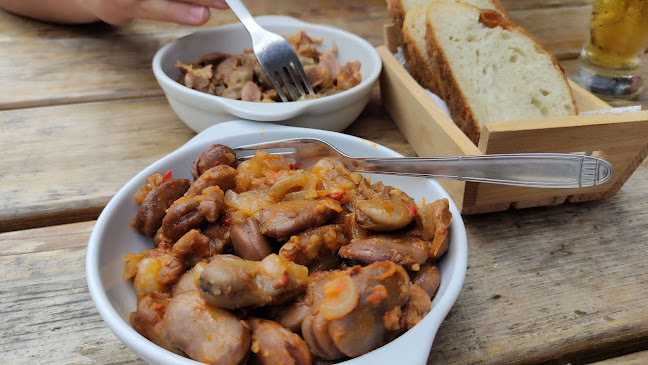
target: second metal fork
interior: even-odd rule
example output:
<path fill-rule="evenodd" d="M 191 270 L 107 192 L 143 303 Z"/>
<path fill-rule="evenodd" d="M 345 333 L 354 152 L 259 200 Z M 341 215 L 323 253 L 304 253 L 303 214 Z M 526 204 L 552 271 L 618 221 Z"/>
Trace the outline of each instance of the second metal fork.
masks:
<path fill-rule="evenodd" d="M 227 4 L 250 34 L 253 45 L 253 51 L 259 63 L 268 77 L 276 91 L 284 102 L 297 100 L 308 93 L 315 95 L 313 88 L 306 76 L 301 63 L 296 53 L 288 41 L 279 35 L 262 28 L 253 18 L 241 0 L 226 0 Z M 284 86 L 290 97 L 283 91 Z"/>
<path fill-rule="evenodd" d="M 596 157 L 576 154 L 556 153 L 535 153 L 501 154 L 470 156 L 382 158 L 357 158 L 346 155 L 324 141 L 311 138 L 297 138 L 242 146 L 234 149 L 239 160 L 245 160 L 251 158 L 254 152 L 262 149 L 269 153 L 277 154 L 290 159 L 294 159 L 299 168 L 308 168 L 324 157 L 329 157 L 339 160 L 351 171 L 457 180 L 528 187 L 555 188 L 577 188 L 603 184 L 610 179 L 613 170 L 609 162 Z M 281 151 L 271 151 L 278 148 Z"/>

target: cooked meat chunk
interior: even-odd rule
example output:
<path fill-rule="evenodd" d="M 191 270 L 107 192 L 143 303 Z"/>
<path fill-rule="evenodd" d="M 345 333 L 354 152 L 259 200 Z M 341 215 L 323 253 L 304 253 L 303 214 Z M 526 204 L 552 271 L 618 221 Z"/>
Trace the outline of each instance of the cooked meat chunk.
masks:
<path fill-rule="evenodd" d="M 440 273 L 438 267 L 433 263 L 427 263 L 422 265 L 420 269 L 414 276 L 412 282 L 419 285 L 427 294 L 431 299 L 435 294 L 439 287 L 440 283 Z"/>
<path fill-rule="evenodd" d="M 195 290 L 199 290 L 198 283 L 199 278 L 202 271 L 209 261 L 206 260 L 199 262 L 190 269 L 183 274 L 173 287 L 172 292 L 172 296 L 176 296 L 182 293 L 189 291 Z"/>
<path fill-rule="evenodd" d="M 262 91 L 255 83 L 251 81 L 247 81 L 243 86 L 241 90 L 241 100 L 243 101 L 260 102 L 262 98 Z"/>
<path fill-rule="evenodd" d="M 290 331 L 274 321 L 258 318 L 250 318 L 248 321 L 251 327 L 252 332 L 251 359 L 253 364 L 257 363 L 267 365 L 281 364 L 310 365 L 312 362 L 311 354 L 304 340 L 298 335 Z"/>
<path fill-rule="evenodd" d="M 155 247 L 171 247 L 175 241 L 165 236 L 162 228 L 161 228 L 156 231 L 156 232 L 153 238 L 153 240 Z"/>
<path fill-rule="evenodd" d="M 173 179 L 162 183 L 147 194 L 143 202 L 135 219 L 134 226 L 138 231 L 146 236 L 153 237 L 157 230 L 161 227 L 166 211 L 173 203 L 177 199 L 184 195 L 189 188 L 190 184 L 189 180 L 183 179 Z"/>
<path fill-rule="evenodd" d="M 258 221 L 253 217 L 248 217 L 243 223 L 232 226 L 231 231 L 231 236 L 232 244 L 237 255 L 246 260 L 259 261 L 272 253 L 272 248 L 265 237 L 261 232 Z"/>
<path fill-rule="evenodd" d="M 195 160 L 190 169 L 190 171 L 194 179 L 198 179 L 204 172 L 213 167 L 220 165 L 227 165 L 236 168 L 238 164 L 234 150 L 227 146 L 219 144 L 214 144 L 208 148 Z"/>
<path fill-rule="evenodd" d="M 210 304 L 220 307 L 232 309 L 270 305 L 282 304 L 295 298 L 305 290 L 308 282 L 308 268 L 288 261 L 275 254 L 271 254 L 261 261 L 237 260 L 224 260 L 217 257 L 208 265 L 204 269 L 199 280 L 199 285 L 204 297 Z"/>
<path fill-rule="evenodd" d="M 237 174 L 237 170 L 229 165 L 218 165 L 207 170 L 197 179 L 192 183 L 185 195 L 195 194 L 199 194 L 206 188 L 210 186 L 219 186 L 221 190 L 226 191 L 235 187 L 235 178 Z"/>
<path fill-rule="evenodd" d="M 344 226 L 340 224 L 328 225 L 309 229 L 298 235 L 293 236 L 280 248 L 279 255 L 289 260 L 302 265 L 308 266 L 319 258 L 330 255 L 332 253 L 337 253 L 338 249 L 347 243 L 348 241 L 344 234 Z"/>
<path fill-rule="evenodd" d="M 163 319 L 165 329 L 174 346 L 181 350 L 192 359 L 201 362 L 212 364 L 238 364 L 247 356 L 250 346 L 250 331 L 243 321 L 228 310 L 211 306 L 201 297 L 200 292 L 196 290 L 183 293 L 173 297 L 167 306 Z"/>
<path fill-rule="evenodd" d="M 158 172 L 150 175 L 146 177 L 146 183 L 141 186 L 134 196 L 134 200 L 138 203 L 141 204 L 149 193 L 154 189 L 164 182 L 168 180 L 171 176 L 166 179 L 165 180 L 165 176 Z"/>
<path fill-rule="evenodd" d="M 182 236 L 172 247 L 169 253 L 165 255 L 162 261 L 162 267 L 158 274 L 157 278 L 158 282 L 164 285 L 169 285 L 174 284 L 177 280 L 187 269 L 192 267 L 197 263 L 211 256 L 209 242 L 209 238 L 199 232 L 199 230 L 193 229 Z"/>
<path fill-rule="evenodd" d="M 170 301 L 170 298 L 156 294 L 148 294 L 138 301 L 136 310 L 130 314 L 130 323 L 136 331 L 157 345 L 169 351 L 182 355 L 182 353 L 171 341 L 167 333 L 163 320 L 166 308 Z"/>
<path fill-rule="evenodd" d="M 336 80 L 336 85 L 338 89 L 345 90 L 349 89 L 359 84 L 362 80 L 362 76 L 359 71 L 361 67 L 360 62 L 347 62 L 340 70 L 339 74 Z"/>
<path fill-rule="evenodd" d="M 304 294 L 292 302 L 279 308 L 272 319 L 279 323 L 285 327 L 297 332 L 301 330 L 302 323 L 305 317 L 310 314 L 311 308 L 315 303 L 319 303 L 322 299 L 324 295 L 322 288 L 329 281 L 325 280 L 331 275 L 342 270 L 329 270 L 327 271 L 313 271 L 308 278 L 308 285 Z"/>
<path fill-rule="evenodd" d="M 410 298 L 410 281 L 403 267 L 389 261 L 375 263 L 365 267 L 357 267 L 341 272 L 334 273 L 326 278 L 322 290 L 323 298 L 314 304 L 311 311 L 302 324 L 302 333 L 313 354 L 328 360 L 334 360 L 346 356 L 355 357 L 366 353 L 384 344 L 394 332 L 399 331 L 398 320 L 403 306 Z"/>
<path fill-rule="evenodd" d="M 209 223 L 202 227 L 202 233 L 209 238 L 209 243 L 210 251 L 213 255 L 217 255 L 222 253 L 230 246 L 231 242 L 231 236 L 230 234 L 231 226 L 222 222 L 222 220 L 213 223 Z"/>
<path fill-rule="evenodd" d="M 166 237 L 172 240 L 177 240 L 190 230 L 199 227 L 204 223 L 208 222 L 213 223 L 219 218 L 221 210 L 223 206 L 224 194 L 222 190 L 217 186 L 210 186 L 202 191 L 201 195 L 191 195 L 177 199 L 168 209 L 162 223 L 162 228 Z"/>
<path fill-rule="evenodd" d="M 133 288 L 138 299 L 140 299 L 150 293 L 162 294 L 169 293 L 170 287 L 162 283 L 157 280 L 159 273 L 162 268 L 162 260 L 168 251 L 163 249 L 148 249 L 138 254 L 130 254 L 125 257 L 126 264 L 124 269 L 123 278 L 126 279 L 133 278 Z"/>
<path fill-rule="evenodd" d="M 345 234 L 351 240 L 358 240 L 363 239 L 369 236 L 371 233 L 357 223 L 355 217 L 355 213 L 349 213 L 344 216 Z"/>
<path fill-rule="evenodd" d="M 418 220 L 422 233 L 422 239 L 430 241 L 429 256 L 435 260 L 441 257 L 448 249 L 449 228 L 452 215 L 449 209 L 449 201 L 445 198 L 434 201 L 424 206 L 420 211 Z"/>
<path fill-rule="evenodd" d="M 212 94 L 214 93 L 214 85 L 210 82 L 213 76 L 212 65 L 200 66 L 195 66 L 192 64 L 188 65 L 178 61 L 176 66 L 180 71 L 180 82 L 186 86 L 195 90 Z"/>
<path fill-rule="evenodd" d="M 294 332 L 300 332 L 302 323 L 304 318 L 309 314 L 311 307 L 305 304 L 303 300 L 298 299 L 290 304 L 283 306 L 277 311 L 273 318 L 273 320 L 280 324 L 284 327 Z"/>
<path fill-rule="evenodd" d="M 252 50 L 245 50 L 243 54 L 230 55 L 218 53 L 210 54 L 200 57 L 189 65 L 178 60 L 176 66 L 180 71 L 178 82 L 186 86 L 206 93 L 223 97 L 255 102 L 271 102 L 280 101 L 269 79 L 258 62 Z M 295 35 L 286 37 L 296 52 L 315 91 L 315 95 L 309 94 L 303 99 L 307 99 L 330 95 L 346 90 L 359 84 L 363 78 L 360 72 L 360 62 L 347 62 L 342 68 L 337 59 L 337 45 L 334 40 L 332 48 L 321 53 L 318 49 L 323 40 L 311 38 L 302 31 Z"/>
<path fill-rule="evenodd" d="M 285 201 L 270 206 L 262 210 L 254 216 L 259 220 L 261 227 L 261 232 L 265 235 L 273 237 L 281 240 L 286 239 L 295 234 L 305 229 L 325 224 L 328 221 L 337 213 L 341 211 L 341 206 L 339 202 L 329 198 L 322 198 L 324 199 L 312 200 Z"/>
<path fill-rule="evenodd" d="M 410 290 L 410 297 L 403 309 L 399 325 L 403 330 L 408 330 L 421 321 L 426 314 L 431 310 L 431 300 L 427 293 L 417 284 L 412 284 Z"/>
<path fill-rule="evenodd" d="M 391 231 L 397 230 L 406 226 L 412 222 L 416 216 L 417 207 L 413 199 L 403 192 L 390 186 L 386 186 L 379 182 L 368 188 L 361 185 L 362 192 L 366 199 L 357 199 L 354 201 L 355 215 L 356 222 L 362 227 L 368 230 L 376 232 Z"/>
<path fill-rule="evenodd" d="M 357 260 L 366 263 L 371 263 L 379 261 L 391 261 L 403 265 L 423 264 L 428 258 L 428 245 L 423 241 L 415 237 L 409 237 L 397 238 L 385 236 L 371 236 L 367 238 L 355 241 L 345 246 L 341 247 L 338 253 L 341 257 L 348 259 Z"/>

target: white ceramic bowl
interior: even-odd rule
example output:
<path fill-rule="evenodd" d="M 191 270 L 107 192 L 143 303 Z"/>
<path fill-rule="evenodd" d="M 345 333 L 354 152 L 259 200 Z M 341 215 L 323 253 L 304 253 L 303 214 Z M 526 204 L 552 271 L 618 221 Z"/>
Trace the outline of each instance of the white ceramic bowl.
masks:
<path fill-rule="evenodd" d="M 129 225 L 139 208 L 132 198 L 149 174 L 172 169 L 175 177 L 190 178 L 189 167 L 205 148 L 215 143 L 234 146 L 286 138 L 313 137 L 327 141 L 349 155 L 372 157 L 401 157 L 398 153 L 377 144 L 351 136 L 333 132 L 246 121 L 234 121 L 212 127 L 199 134 L 182 147 L 146 168 L 122 187 L 106 206 L 97 221 L 90 238 L 86 258 L 86 272 L 90 294 L 100 314 L 111 329 L 129 348 L 150 364 L 189 365 L 198 363 L 165 350 L 152 343 L 135 331 L 129 324 L 129 314 L 136 309 L 136 299 L 131 282 L 122 280 L 121 276 L 124 266 L 123 258 L 128 253 L 137 253 L 153 246 L 152 240 L 137 233 Z M 373 181 L 381 180 L 408 193 L 418 202 L 423 198 L 428 202 L 444 197 L 450 199 L 450 209 L 452 214 L 449 250 L 439 262 L 441 276 L 440 287 L 432 302 L 431 310 L 419 324 L 392 342 L 365 355 L 345 362 L 345 364 L 425 364 L 436 332 L 457 298 L 464 280 L 467 264 L 467 245 L 465 228 L 460 214 L 448 195 L 436 181 L 428 179 L 382 175 L 370 175 Z"/>
<path fill-rule="evenodd" d="M 373 46 L 363 39 L 348 32 L 329 27 L 307 23 L 293 18 L 281 16 L 264 16 L 255 18 L 259 24 L 269 30 L 281 35 L 293 35 L 304 29 L 308 35 L 324 41 L 317 48 L 321 51 L 331 49 L 335 40 L 338 47 L 338 60 L 342 65 L 349 61 L 361 61 L 362 82 L 357 86 L 337 94 L 317 99 L 284 103 L 259 103 L 228 99 L 193 90 L 177 82 L 179 72 L 175 66 L 177 61 L 191 63 L 200 56 L 213 52 L 240 54 L 245 49 L 252 49 L 250 36 L 240 23 L 226 25 L 200 31 L 168 43 L 157 52 L 153 60 L 153 71 L 169 102 L 175 112 L 194 131 L 199 132 L 213 125 L 226 121 L 238 119 L 272 122 L 284 125 L 321 129 L 335 131 L 341 131 L 355 121 L 368 102 L 371 90 L 376 84 L 382 65 L 379 55 Z"/>

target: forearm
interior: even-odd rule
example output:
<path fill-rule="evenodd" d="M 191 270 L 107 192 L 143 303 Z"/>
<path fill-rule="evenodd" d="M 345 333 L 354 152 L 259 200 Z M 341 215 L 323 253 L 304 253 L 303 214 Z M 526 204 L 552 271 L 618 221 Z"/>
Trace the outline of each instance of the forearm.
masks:
<path fill-rule="evenodd" d="M 40 0 L 0 0 L 0 8 L 16 14 L 40 20 L 61 23 L 91 23 L 99 20 L 99 18 L 85 8 L 82 4 L 82 0 L 58 0 L 54 1 Z"/>

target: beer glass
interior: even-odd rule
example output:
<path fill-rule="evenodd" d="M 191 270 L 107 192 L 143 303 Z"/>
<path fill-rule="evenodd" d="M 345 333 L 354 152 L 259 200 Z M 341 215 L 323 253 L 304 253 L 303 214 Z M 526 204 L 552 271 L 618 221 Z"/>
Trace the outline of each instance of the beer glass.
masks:
<path fill-rule="evenodd" d="M 631 99 L 643 90 L 643 80 L 636 73 L 642 55 L 648 44 L 648 0 L 594 0 L 587 39 L 582 49 L 579 59 L 579 74 L 573 79 L 594 94 L 607 99 Z"/>

